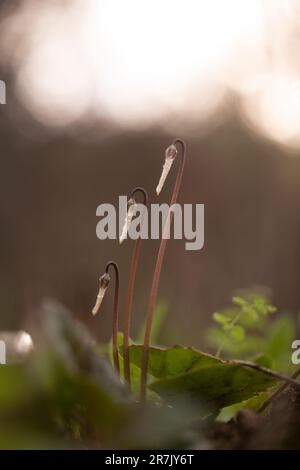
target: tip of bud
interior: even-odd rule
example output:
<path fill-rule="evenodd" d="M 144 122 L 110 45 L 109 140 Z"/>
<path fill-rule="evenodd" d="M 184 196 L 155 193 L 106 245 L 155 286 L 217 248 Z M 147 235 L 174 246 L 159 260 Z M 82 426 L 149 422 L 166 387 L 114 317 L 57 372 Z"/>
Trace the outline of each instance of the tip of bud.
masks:
<path fill-rule="evenodd" d="M 176 146 L 173 144 L 166 149 L 165 154 L 165 160 L 159 182 L 156 188 L 156 194 L 159 195 L 163 187 L 168 174 L 170 170 L 174 160 L 178 152 Z"/>
<path fill-rule="evenodd" d="M 172 144 L 166 149 L 165 154 L 165 159 L 170 158 L 174 159 L 177 155 L 178 151 L 175 145 L 173 144 Z"/>
<path fill-rule="evenodd" d="M 92 314 L 95 315 L 96 315 L 99 310 L 101 305 L 106 291 L 108 287 L 110 281 L 110 277 L 108 273 L 104 273 L 100 278 L 99 280 L 100 284 L 98 293 L 95 305 L 93 309 L 92 310 Z"/>
<path fill-rule="evenodd" d="M 133 217 L 135 213 L 137 204 L 133 198 L 128 199 L 127 207 L 127 211 L 122 232 L 119 238 L 119 242 L 120 244 L 127 238 L 127 234 Z"/>

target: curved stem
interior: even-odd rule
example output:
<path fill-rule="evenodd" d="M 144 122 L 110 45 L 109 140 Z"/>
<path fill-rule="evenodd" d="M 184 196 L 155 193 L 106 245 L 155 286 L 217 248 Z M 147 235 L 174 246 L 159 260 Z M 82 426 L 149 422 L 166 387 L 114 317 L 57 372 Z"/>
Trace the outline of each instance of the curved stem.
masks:
<path fill-rule="evenodd" d="M 136 240 L 134 245 L 129 272 L 129 279 L 126 299 L 125 308 L 125 320 L 124 329 L 123 346 L 124 368 L 124 376 L 130 388 L 131 382 L 130 370 L 129 351 L 129 342 L 131 323 L 132 310 L 133 298 L 136 275 L 137 267 L 140 254 L 142 239 L 140 235 Z M 129 198 L 134 198 L 135 194 L 139 192 L 142 193 L 144 206 L 147 207 L 148 203 L 148 197 L 147 193 L 145 189 L 141 187 L 135 187 L 132 191 Z M 140 232 L 143 220 L 143 218 L 140 225 Z"/>
<path fill-rule="evenodd" d="M 236 360 L 226 360 L 222 362 L 224 362 L 228 364 L 239 365 L 245 367 L 254 369 L 259 371 L 265 374 L 276 378 L 281 381 L 285 382 L 285 385 L 291 384 L 300 387 L 300 382 L 294 378 L 294 376 L 290 377 L 284 375 L 280 373 L 267 368 L 256 363 L 248 362 L 250 361 Z"/>
<path fill-rule="evenodd" d="M 180 139 L 176 139 L 173 143 L 174 147 L 180 144 L 182 152 L 180 154 L 180 162 L 170 204 L 170 206 L 158 252 L 156 264 L 153 277 L 149 300 L 146 321 L 146 325 L 144 339 L 144 343 L 142 359 L 141 374 L 141 388 L 140 392 L 141 396 L 141 401 L 145 401 L 146 393 L 147 376 L 149 347 L 150 343 L 153 318 L 154 308 L 156 303 L 159 283 L 163 260 L 167 242 L 167 236 L 173 217 L 172 205 L 176 203 L 181 184 L 184 168 L 186 157 L 186 146 L 184 141 Z"/>
<path fill-rule="evenodd" d="M 287 381 L 277 389 L 267 400 L 263 402 L 259 409 L 258 408 L 257 413 L 261 413 L 274 401 L 275 401 L 278 396 L 286 389 L 289 384 Z M 296 379 L 300 374 L 300 368 L 298 368 L 291 376 L 292 379 Z"/>
<path fill-rule="evenodd" d="M 113 355 L 114 367 L 118 374 L 120 373 L 119 357 L 118 342 L 118 328 L 119 306 L 119 271 L 118 264 L 113 261 L 109 261 L 106 266 L 105 272 L 108 273 L 110 267 L 113 267 L 115 272 L 115 290 L 114 294 L 113 315 L 112 333 L 113 349 Z"/>

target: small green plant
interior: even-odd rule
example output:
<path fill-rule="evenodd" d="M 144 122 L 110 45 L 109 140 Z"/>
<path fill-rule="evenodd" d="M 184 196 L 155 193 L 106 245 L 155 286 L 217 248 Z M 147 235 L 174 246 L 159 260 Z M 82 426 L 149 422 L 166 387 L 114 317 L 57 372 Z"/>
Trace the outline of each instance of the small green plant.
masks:
<path fill-rule="evenodd" d="M 267 317 L 271 314 L 276 312 L 276 307 L 268 303 L 267 299 L 262 296 L 249 293 L 247 297 L 237 296 L 232 298 L 233 307 L 217 312 L 213 313 L 213 320 L 218 324 L 218 328 L 211 328 L 209 332 L 209 337 L 210 343 L 217 347 L 216 353 L 216 357 L 219 357 L 225 348 L 227 353 L 236 352 L 239 350 L 243 352 L 247 350 L 259 350 L 260 337 L 256 334 L 262 330 L 266 323 Z"/>

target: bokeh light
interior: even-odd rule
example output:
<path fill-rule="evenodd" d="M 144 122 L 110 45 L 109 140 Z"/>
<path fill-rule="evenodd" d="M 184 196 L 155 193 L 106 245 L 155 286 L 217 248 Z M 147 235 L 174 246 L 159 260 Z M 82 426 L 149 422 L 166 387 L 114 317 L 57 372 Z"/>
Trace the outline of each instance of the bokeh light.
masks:
<path fill-rule="evenodd" d="M 80 120 L 103 119 L 128 128 L 146 127 L 156 123 L 171 128 L 178 122 L 188 129 L 196 123 L 214 122 L 227 99 L 235 96 L 244 119 L 253 130 L 281 144 L 295 147 L 299 146 L 300 116 L 298 37 L 300 15 L 299 4 L 293 0 L 233 0 L 189 1 L 171 0 L 146 2 L 142 0 L 75 0 L 71 2 L 42 2 L 28 0 L 4 21 L 1 28 L 2 60 L 17 71 L 16 88 L 18 96 L 35 119 L 48 126 L 64 126 Z"/>

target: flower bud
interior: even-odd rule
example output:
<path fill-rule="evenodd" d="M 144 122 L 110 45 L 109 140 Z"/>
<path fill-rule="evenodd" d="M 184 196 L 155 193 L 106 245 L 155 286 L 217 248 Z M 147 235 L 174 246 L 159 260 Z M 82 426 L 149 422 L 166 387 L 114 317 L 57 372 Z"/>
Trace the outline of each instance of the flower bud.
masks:
<path fill-rule="evenodd" d="M 157 195 L 159 195 L 163 187 L 168 174 L 170 170 L 174 160 L 177 155 L 178 152 L 176 146 L 173 144 L 166 149 L 165 154 L 165 161 L 163 167 L 161 176 L 158 184 L 156 190 Z"/>
<path fill-rule="evenodd" d="M 100 278 L 99 281 L 100 285 L 99 287 L 99 291 L 97 296 L 96 303 L 92 311 L 92 315 L 96 315 L 100 307 L 104 297 L 106 291 L 109 285 L 110 280 L 110 276 L 109 274 L 105 272 Z"/>
<path fill-rule="evenodd" d="M 120 244 L 122 243 L 127 236 L 132 219 L 135 214 L 137 206 L 136 202 L 134 198 L 130 198 L 128 201 L 127 206 L 127 213 L 126 215 L 124 224 L 121 235 L 119 240 Z"/>

